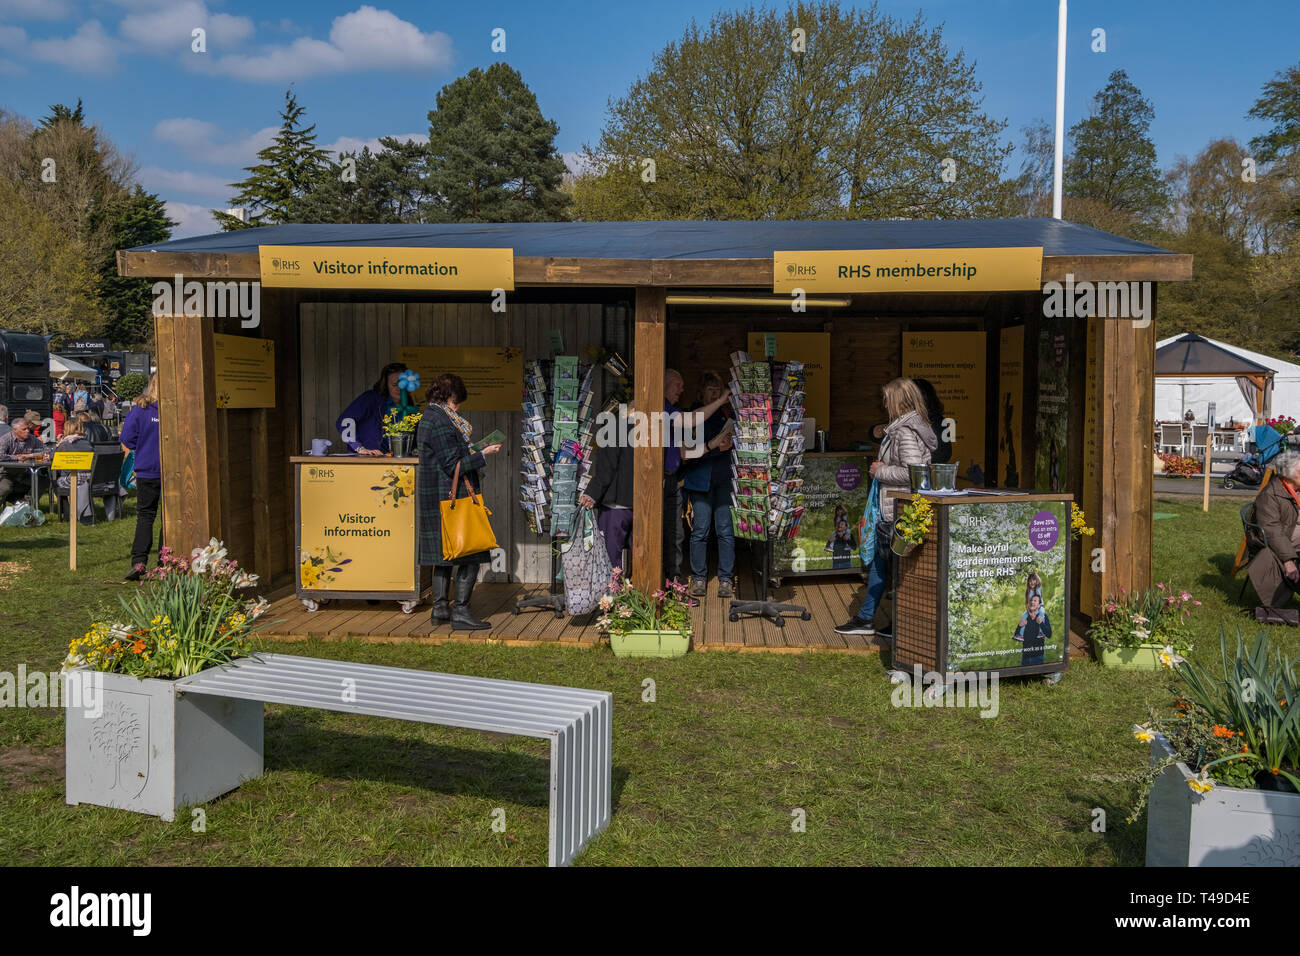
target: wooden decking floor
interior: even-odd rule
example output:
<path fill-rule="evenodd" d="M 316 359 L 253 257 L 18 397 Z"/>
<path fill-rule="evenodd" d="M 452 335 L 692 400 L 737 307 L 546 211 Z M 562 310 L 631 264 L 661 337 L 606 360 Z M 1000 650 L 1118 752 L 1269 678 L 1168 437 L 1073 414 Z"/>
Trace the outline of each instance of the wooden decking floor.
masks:
<path fill-rule="evenodd" d="M 472 612 L 492 625 L 488 630 L 455 632 L 447 622 L 433 626 L 427 601 L 408 616 L 393 602 L 335 601 L 311 613 L 291 594 L 274 602 L 267 617 L 274 622 L 264 633 L 267 638 L 284 641 L 325 640 L 360 640 L 377 643 L 485 643 L 524 646 L 544 644 L 594 647 L 606 640 L 595 624 L 596 614 L 558 618 L 548 609 L 526 609 L 516 616 L 512 611 L 519 598 L 546 592 L 543 586 L 500 583 L 481 583 L 474 589 Z M 884 639 L 837 635 L 832 629 L 858 608 L 863 588 L 857 577 L 786 578 L 782 586 L 770 591 L 768 599 L 805 606 L 811 617 L 805 622 L 798 614 L 786 616 L 783 628 L 757 617 L 743 617 L 738 622 L 729 621 L 729 601 L 717 597 L 717 579 L 710 579 L 708 594 L 693 611 L 693 651 L 724 650 L 788 653 L 828 652 L 872 655 L 888 644 Z M 755 581 L 738 581 L 738 599 L 756 600 Z M 1087 655 L 1085 641 L 1071 632 L 1071 658 Z"/>

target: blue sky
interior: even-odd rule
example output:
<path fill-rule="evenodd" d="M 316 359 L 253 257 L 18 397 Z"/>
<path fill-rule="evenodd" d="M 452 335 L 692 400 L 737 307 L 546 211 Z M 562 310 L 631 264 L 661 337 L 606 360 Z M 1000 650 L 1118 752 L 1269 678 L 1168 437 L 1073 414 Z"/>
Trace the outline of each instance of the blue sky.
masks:
<path fill-rule="evenodd" d="M 273 132 L 286 87 L 292 82 L 322 145 L 350 149 L 383 135 L 427 134 L 427 114 L 440 87 L 472 68 L 504 59 L 521 72 L 547 116 L 559 123 L 558 149 L 567 155 L 598 139 L 607 100 L 622 94 L 666 43 L 678 39 L 692 16 L 703 25 L 712 14 L 741 4 L 700 2 L 428 3 L 345 0 L 282 0 L 274 4 L 233 0 L 0 0 L 0 106 L 35 120 L 53 103 L 85 100 L 85 110 L 140 165 L 140 182 L 167 200 L 181 236 L 216 231 L 204 210 L 227 205 L 233 183 Z M 1070 6 L 1066 126 L 1086 115 L 1091 98 L 1112 70 L 1123 68 L 1156 108 L 1153 135 L 1162 167 L 1196 152 L 1216 136 L 1234 136 L 1244 142 L 1263 128 L 1244 116 L 1266 81 L 1300 59 L 1300 5 L 1292 0 L 1267 0 L 1246 5 L 1165 0 L 1075 1 Z M 1008 137 L 1019 143 L 1021 126 L 1039 117 L 1050 120 L 1054 106 L 1056 0 L 881 0 L 881 11 L 908 20 L 920 9 L 931 25 L 944 24 L 947 44 L 975 59 L 989 114 L 1009 120 Z M 207 53 L 191 53 L 191 29 L 207 29 Z M 1091 31 L 1105 29 L 1107 52 L 1091 52 Z M 506 30 L 506 53 L 491 52 L 493 28 Z"/>

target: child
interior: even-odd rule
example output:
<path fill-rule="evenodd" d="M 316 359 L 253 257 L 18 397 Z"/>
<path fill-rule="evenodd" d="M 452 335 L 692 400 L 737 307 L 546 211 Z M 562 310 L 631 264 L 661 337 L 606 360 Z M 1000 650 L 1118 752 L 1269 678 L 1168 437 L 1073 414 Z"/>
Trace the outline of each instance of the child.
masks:
<path fill-rule="evenodd" d="M 1043 608 L 1041 596 L 1033 594 L 1026 601 L 1026 611 L 1021 616 L 1013 640 L 1023 643 L 1021 666 L 1035 665 L 1044 663 L 1044 654 L 1045 640 L 1051 636 L 1051 624 Z"/>
<path fill-rule="evenodd" d="M 824 550 L 832 554 L 832 570 L 848 569 L 852 568 L 852 557 L 857 551 L 856 536 L 849 527 L 847 516 L 838 518 L 835 532 L 828 542 Z"/>
<path fill-rule="evenodd" d="M 1042 582 L 1040 576 L 1035 572 L 1031 572 L 1027 578 L 1025 594 L 1025 601 L 1027 606 L 1031 596 L 1037 595 L 1041 603 L 1043 598 L 1042 591 Z"/>

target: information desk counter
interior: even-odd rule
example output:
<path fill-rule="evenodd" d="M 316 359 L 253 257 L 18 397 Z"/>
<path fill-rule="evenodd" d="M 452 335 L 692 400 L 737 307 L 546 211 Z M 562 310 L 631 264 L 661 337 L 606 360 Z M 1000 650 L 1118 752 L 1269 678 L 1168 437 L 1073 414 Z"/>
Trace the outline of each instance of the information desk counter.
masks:
<path fill-rule="evenodd" d="M 297 595 L 310 612 L 332 599 L 387 599 L 399 601 L 404 612 L 414 611 L 431 581 L 431 568 L 421 569 L 418 560 L 419 522 L 417 496 L 419 469 L 417 458 L 346 456 L 306 456 L 290 458 L 294 468 Z"/>
<path fill-rule="evenodd" d="M 858 523 L 863 513 L 871 483 L 868 470 L 874 455 L 865 451 L 809 453 L 803 453 L 802 483 L 796 491 L 803 495 L 803 511 L 796 537 L 773 542 L 773 577 L 779 586 L 781 576 L 796 574 L 862 574 L 858 548 Z"/>
<path fill-rule="evenodd" d="M 911 672 L 917 664 L 925 671 L 942 673 L 996 671 L 1002 675 L 1063 673 L 1068 664 L 1070 586 L 1070 495 L 1024 491 L 971 491 L 948 494 L 921 493 L 933 505 L 933 524 L 925 539 L 908 554 L 897 558 L 896 599 L 893 645 L 894 669 Z M 890 492 L 899 514 L 911 496 L 908 492 Z"/>

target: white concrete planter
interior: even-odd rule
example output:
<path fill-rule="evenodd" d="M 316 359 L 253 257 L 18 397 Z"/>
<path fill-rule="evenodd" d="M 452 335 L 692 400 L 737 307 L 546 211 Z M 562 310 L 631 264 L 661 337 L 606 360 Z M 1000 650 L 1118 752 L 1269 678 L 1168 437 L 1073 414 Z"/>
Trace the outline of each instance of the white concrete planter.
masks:
<path fill-rule="evenodd" d="M 66 695 L 66 802 L 71 805 L 85 803 L 130 810 L 173 820 L 179 808 L 203 803 L 263 774 L 263 702 L 185 694 L 176 681 L 106 673 L 90 675 L 104 682 L 92 709 L 83 696 L 74 707 L 72 695 Z"/>
<path fill-rule="evenodd" d="M 1300 866 L 1300 794 L 1219 786 L 1204 794 L 1194 793 L 1186 782 L 1195 776 L 1184 762 L 1166 768 L 1152 785 L 1149 803 L 1146 854 L 1146 866 L 1229 866 L 1248 867 L 1271 866 Z M 1153 767 L 1173 754 L 1164 736 L 1157 734 L 1151 742 L 1150 757 Z"/>

